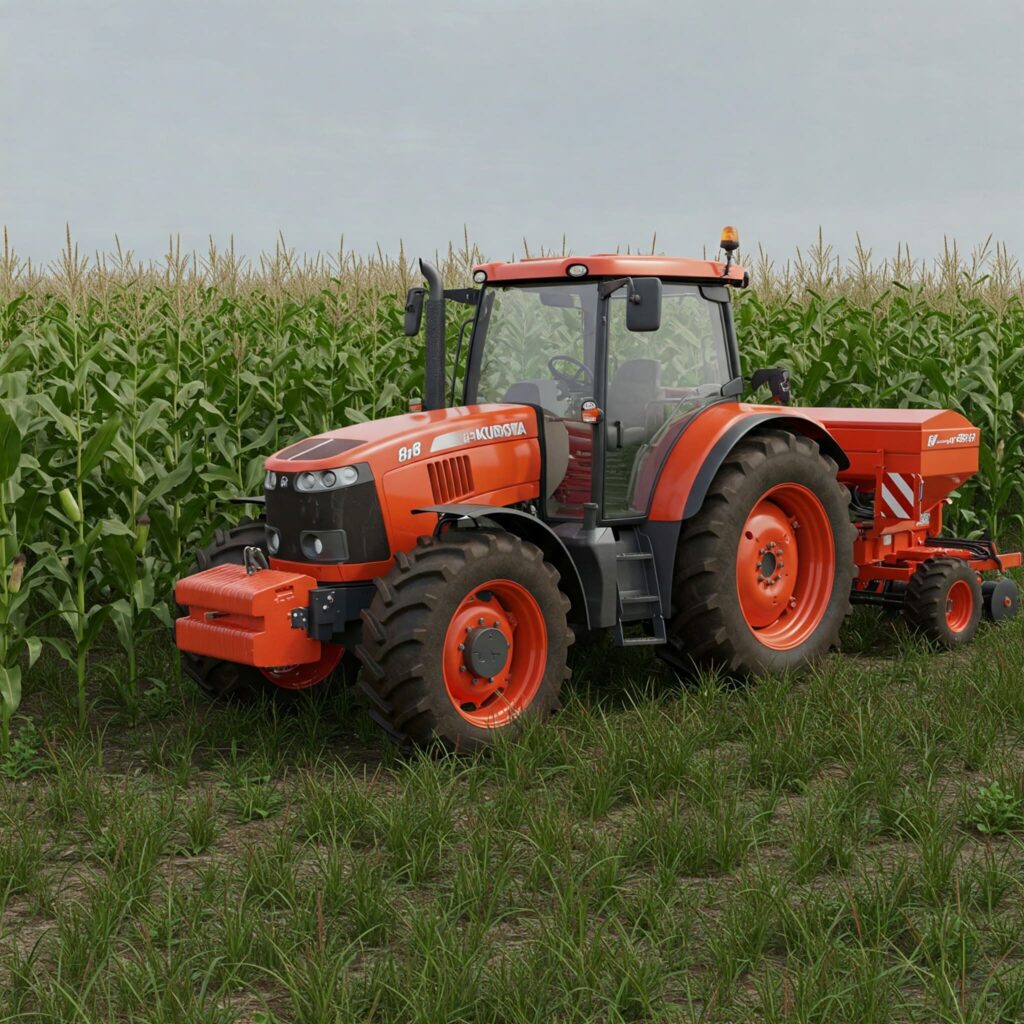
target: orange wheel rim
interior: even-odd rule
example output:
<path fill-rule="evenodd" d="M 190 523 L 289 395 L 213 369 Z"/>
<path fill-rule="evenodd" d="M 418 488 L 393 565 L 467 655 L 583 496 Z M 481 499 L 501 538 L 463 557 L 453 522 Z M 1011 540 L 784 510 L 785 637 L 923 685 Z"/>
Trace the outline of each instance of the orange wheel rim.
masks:
<path fill-rule="evenodd" d="M 325 644 L 320 659 L 312 663 L 274 668 L 260 668 L 260 672 L 270 681 L 283 689 L 296 690 L 306 689 L 326 679 L 339 666 L 346 649 L 341 645 L 329 645 Z"/>
<path fill-rule="evenodd" d="M 484 728 L 502 727 L 518 717 L 534 699 L 544 676 L 547 660 L 547 631 L 543 612 L 533 595 L 518 583 L 505 579 L 494 579 L 475 587 L 462 601 L 454 612 L 446 632 L 443 651 L 443 678 L 449 698 L 460 715 L 473 725 Z"/>
<path fill-rule="evenodd" d="M 835 576 L 835 549 L 832 528 L 822 502 L 812 491 L 800 484 L 785 483 L 770 489 L 755 503 L 741 531 L 737 553 L 736 576 L 739 605 L 747 625 L 763 645 L 774 650 L 789 650 L 807 641 L 813 634 L 829 607 Z"/>
<path fill-rule="evenodd" d="M 970 586 L 965 580 L 956 580 L 947 592 L 945 614 L 946 622 L 951 631 L 955 633 L 961 632 L 969 626 L 973 615 L 974 605 L 974 596 Z"/>

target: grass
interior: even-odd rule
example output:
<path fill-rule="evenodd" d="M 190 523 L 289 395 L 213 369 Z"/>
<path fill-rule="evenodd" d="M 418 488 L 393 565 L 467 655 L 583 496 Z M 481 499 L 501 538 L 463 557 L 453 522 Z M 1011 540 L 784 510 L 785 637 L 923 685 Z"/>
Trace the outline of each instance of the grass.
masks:
<path fill-rule="evenodd" d="M 43 654 L 22 716 L 15 719 L 13 769 L 0 778 L 0 1019 L 13 1021 L 322 1022 L 744 1021 L 817 1022 L 1016 1021 L 1024 1010 L 1024 760 L 1019 740 L 1024 719 L 1024 621 L 982 631 L 972 649 L 953 655 L 931 653 L 885 616 L 860 608 L 845 632 L 846 651 L 804 677 L 737 689 L 710 678 L 683 688 L 652 659 L 598 647 L 578 653 L 564 711 L 480 758 L 402 755 L 380 741 L 347 691 L 311 695 L 294 710 L 210 706 L 171 679 L 139 702 L 114 686 L 91 702 L 86 732 L 77 727 L 77 699 L 57 658 Z M 157 635 L 138 646 L 144 675 L 160 677 L 171 653 Z M 117 673 L 126 659 L 115 638 L 104 633 L 93 657 Z"/>

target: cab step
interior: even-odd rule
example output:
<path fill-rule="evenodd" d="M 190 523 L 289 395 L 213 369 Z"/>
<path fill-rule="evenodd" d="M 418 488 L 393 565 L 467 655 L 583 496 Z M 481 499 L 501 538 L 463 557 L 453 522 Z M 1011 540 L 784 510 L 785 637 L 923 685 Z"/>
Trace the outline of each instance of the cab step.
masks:
<path fill-rule="evenodd" d="M 623 531 L 619 537 L 624 549 L 616 553 L 617 593 L 617 619 L 614 630 L 615 644 L 622 647 L 659 645 L 666 642 L 666 632 L 655 562 L 649 539 L 635 530 Z"/>
<path fill-rule="evenodd" d="M 632 635 L 628 636 L 622 634 L 622 628 L 619 624 L 616 628 L 615 641 L 617 646 L 622 647 L 645 646 L 653 646 L 665 644 L 665 636 Z"/>

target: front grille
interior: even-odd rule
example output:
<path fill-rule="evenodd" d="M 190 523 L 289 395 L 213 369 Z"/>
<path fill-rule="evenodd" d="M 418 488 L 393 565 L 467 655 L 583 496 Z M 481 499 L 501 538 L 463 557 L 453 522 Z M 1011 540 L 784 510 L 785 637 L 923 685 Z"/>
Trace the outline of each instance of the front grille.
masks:
<path fill-rule="evenodd" d="M 368 465 L 362 462 L 354 467 L 360 476 L 357 483 L 327 491 L 300 491 L 295 485 L 298 474 L 277 473 L 277 486 L 265 488 L 267 526 L 278 533 L 278 550 L 271 553 L 274 558 L 292 562 L 329 561 L 353 564 L 388 560 L 390 552 L 382 511 L 375 484 Z M 325 549 L 315 558 L 302 546 L 305 534 L 320 535 Z"/>
<path fill-rule="evenodd" d="M 474 489 L 471 464 L 468 456 L 462 455 L 437 460 L 427 464 L 429 479 L 434 502 L 449 503 L 472 493 Z"/>

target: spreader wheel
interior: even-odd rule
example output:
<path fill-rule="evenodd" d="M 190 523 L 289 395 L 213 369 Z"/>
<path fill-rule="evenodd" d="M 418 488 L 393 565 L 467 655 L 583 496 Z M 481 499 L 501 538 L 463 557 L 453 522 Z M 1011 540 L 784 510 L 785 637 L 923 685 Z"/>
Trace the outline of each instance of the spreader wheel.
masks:
<path fill-rule="evenodd" d="M 412 552 L 399 554 L 391 573 L 377 580 L 377 595 L 363 614 L 363 637 L 355 652 L 363 666 L 358 685 L 367 698 L 371 717 L 399 744 L 440 745 L 451 749 L 472 750 L 490 745 L 498 734 L 516 733 L 527 717 L 544 717 L 557 707 L 560 687 L 568 676 L 567 649 L 574 637 L 567 624 L 568 600 L 559 588 L 559 575 L 537 547 L 509 533 L 473 530 L 447 532 L 441 539 L 423 538 Z"/>
<path fill-rule="evenodd" d="M 738 443 L 712 481 L 700 512 L 684 523 L 678 550 L 667 647 L 662 656 L 681 670 L 715 668 L 740 677 L 798 669 L 827 653 L 838 641 L 839 629 L 850 606 L 855 530 L 849 519 L 849 491 L 836 480 L 837 464 L 821 453 L 815 441 L 786 432 L 765 430 Z"/>
<path fill-rule="evenodd" d="M 957 647 L 971 640 L 976 632 L 983 610 L 982 588 L 976 572 L 963 560 L 956 558 L 932 558 L 922 563 L 914 573 L 907 587 L 904 605 L 904 614 L 912 627 L 932 642 L 947 648 Z"/>
<path fill-rule="evenodd" d="M 345 662 L 345 648 L 339 645 L 324 646 L 324 654 L 318 662 L 307 665 L 288 666 L 272 669 L 262 669 L 181 651 L 181 661 L 184 674 L 191 678 L 207 697 L 214 700 L 249 701 L 264 696 L 278 700 L 300 690 L 306 690 L 328 679 L 337 671 L 343 672 L 351 665 L 351 657 Z M 237 526 L 215 531 L 212 542 L 197 552 L 189 574 L 226 564 L 243 564 L 243 553 L 246 547 L 256 547 L 266 551 L 266 531 L 262 520 L 243 519 Z"/>

